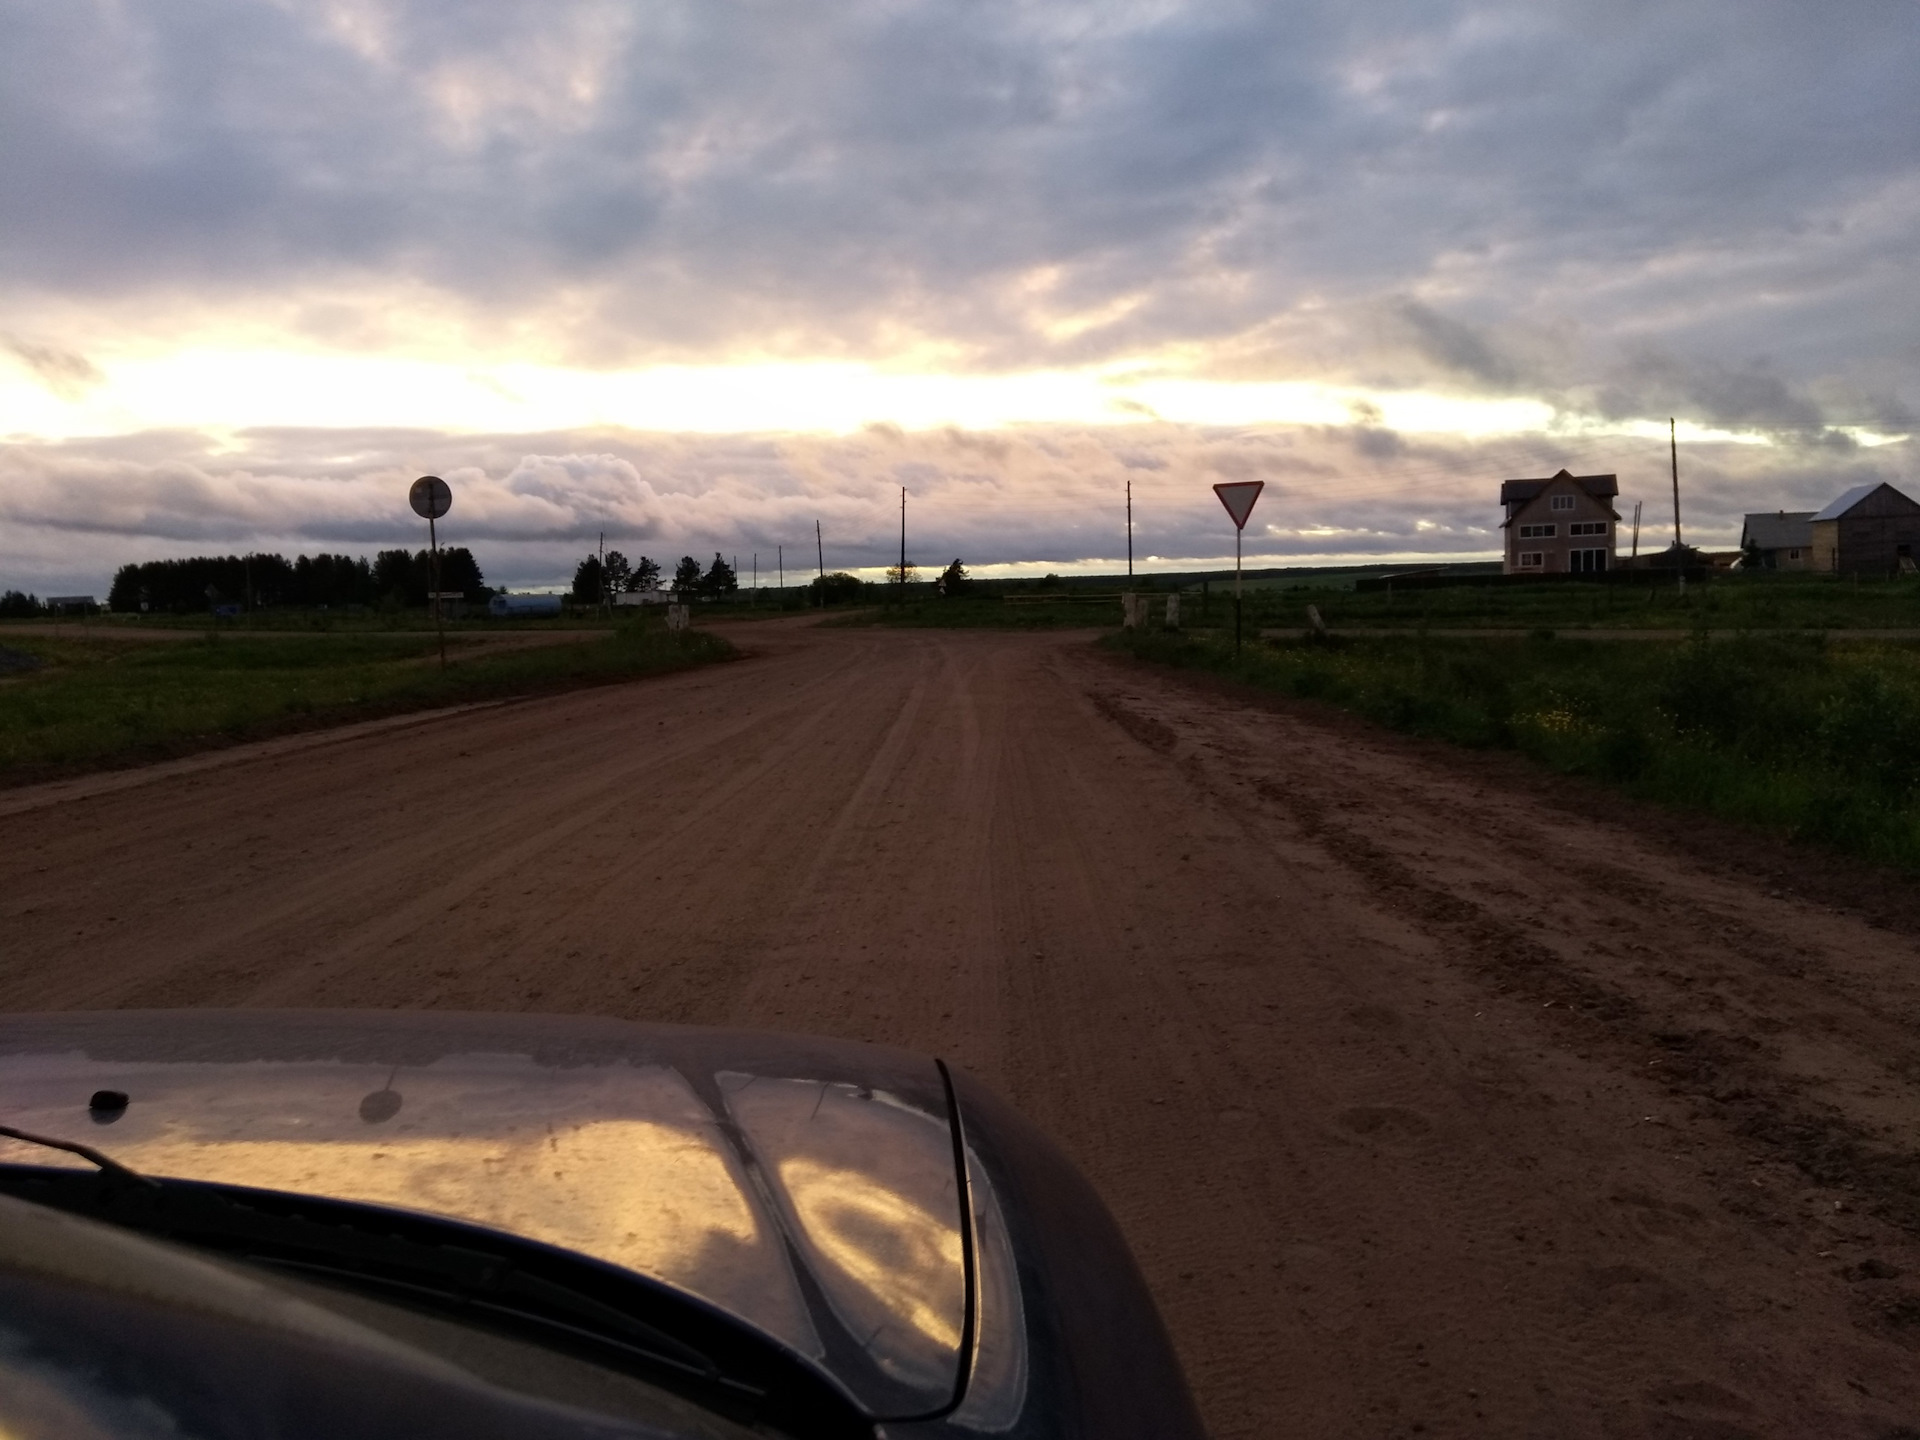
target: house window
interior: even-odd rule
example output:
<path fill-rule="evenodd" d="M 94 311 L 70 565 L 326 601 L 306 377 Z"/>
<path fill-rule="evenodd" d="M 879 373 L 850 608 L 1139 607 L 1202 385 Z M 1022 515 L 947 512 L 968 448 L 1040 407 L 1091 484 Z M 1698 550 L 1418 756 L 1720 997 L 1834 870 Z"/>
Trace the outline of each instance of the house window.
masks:
<path fill-rule="evenodd" d="M 1607 532 L 1607 522 L 1572 522 L 1569 526 L 1569 536 L 1604 536 Z"/>
<path fill-rule="evenodd" d="M 1585 573 L 1605 571 L 1607 567 L 1608 552 L 1604 549 L 1576 549 L 1569 551 L 1568 568 L 1571 573 Z"/>
<path fill-rule="evenodd" d="M 1550 509 L 1554 511 L 1572 511 L 1575 507 L 1575 496 L 1563 494 L 1550 497 Z"/>
<path fill-rule="evenodd" d="M 1543 524 L 1523 525 L 1519 527 L 1519 537 L 1524 539 L 1553 538 L 1556 534 L 1557 526 L 1551 523 Z"/>
<path fill-rule="evenodd" d="M 1522 552 L 1518 554 L 1517 559 L 1518 568 L 1543 568 L 1543 552 Z"/>
<path fill-rule="evenodd" d="M 1801 551 L 1797 548 L 1793 548 L 1788 551 L 1788 559 L 1791 561 L 1797 561 L 1801 559 Z"/>

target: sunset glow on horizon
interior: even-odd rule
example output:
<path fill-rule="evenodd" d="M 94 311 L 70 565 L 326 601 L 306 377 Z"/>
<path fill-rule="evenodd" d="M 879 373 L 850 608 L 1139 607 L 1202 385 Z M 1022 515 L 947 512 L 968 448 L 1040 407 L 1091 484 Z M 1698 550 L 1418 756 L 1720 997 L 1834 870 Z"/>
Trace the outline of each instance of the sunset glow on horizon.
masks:
<path fill-rule="evenodd" d="M 453 25 L 439 0 L 346 0 L 302 9 L 253 0 L 188 0 L 183 10 L 56 7 L 0 20 L 0 101 L 10 107 L 0 277 L 0 585 L 88 591 L 126 561 L 214 549 L 367 550 L 411 535 L 403 482 L 426 469 L 460 473 L 458 514 L 492 579 L 530 583 L 567 571 L 590 536 L 685 554 L 781 545 L 819 522 L 840 536 L 846 569 L 884 565 L 902 486 L 929 550 L 1008 574 L 1112 564 L 1130 484 L 1147 553 L 1201 563 L 1228 553 L 1209 488 L 1218 479 L 1267 479 L 1278 517 L 1263 542 L 1276 562 L 1495 554 L 1500 478 L 1568 469 L 1619 473 L 1624 502 L 1668 491 L 1667 419 L 1676 418 L 1692 539 L 1730 545 L 1747 510 L 1812 508 L 1870 479 L 1917 488 L 1920 120 L 1908 82 L 1920 40 L 1894 10 L 1835 29 L 1816 18 L 1689 0 L 1610 36 L 1610 63 L 1594 67 L 1584 11 L 1437 0 L 1387 14 L 1310 0 L 1285 8 L 983 4 L 961 13 L 920 3 L 788 15 L 721 5 L 562 0 L 536 10 L 478 0 Z"/>

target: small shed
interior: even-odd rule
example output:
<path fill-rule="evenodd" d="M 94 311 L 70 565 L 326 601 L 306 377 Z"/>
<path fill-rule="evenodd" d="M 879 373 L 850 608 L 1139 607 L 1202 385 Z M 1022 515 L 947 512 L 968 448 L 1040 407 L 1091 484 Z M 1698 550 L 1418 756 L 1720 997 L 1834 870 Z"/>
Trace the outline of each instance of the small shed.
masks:
<path fill-rule="evenodd" d="M 1920 554 L 1920 505 L 1888 483 L 1876 482 L 1851 488 L 1810 518 L 1812 569 L 1835 573 L 1888 574 L 1915 568 L 1915 556 Z"/>
<path fill-rule="evenodd" d="M 1756 554 L 1760 568 L 1798 570 L 1812 568 L 1812 522 L 1815 512 L 1793 512 L 1778 511 L 1745 514 L 1740 546 L 1751 565 Z"/>

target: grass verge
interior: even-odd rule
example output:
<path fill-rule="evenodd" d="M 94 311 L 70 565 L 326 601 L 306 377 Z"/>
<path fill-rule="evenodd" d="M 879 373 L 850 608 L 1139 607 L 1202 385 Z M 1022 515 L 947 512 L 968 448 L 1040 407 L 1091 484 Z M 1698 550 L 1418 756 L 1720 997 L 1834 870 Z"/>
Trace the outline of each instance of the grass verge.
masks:
<path fill-rule="evenodd" d="M 1920 577 L 1866 578 L 1781 572 L 1730 573 L 1682 589 L 1671 580 L 1645 584 L 1591 583 L 1575 579 L 1433 588 L 1366 591 L 1270 587 L 1246 592 L 1245 625 L 1303 628 L 1307 604 L 1316 604 L 1328 624 L 1340 627 L 1576 628 L 1757 630 L 1920 628 Z M 1231 601 L 1219 590 L 1211 597 L 1215 620 L 1231 624 Z"/>
<path fill-rule="evenodd" d="M 0 670 L 0 785 L 16 785 L 87 769 L 149 761 L 246 739 L 451 704 L 633 679 L 729 658 L 737 652 L 725 639 L 700 630 L 672 633 L 657 625 L 634 624 L 609 635 L 500 653 L 452 650 L 459 662 L 442 671 L 432 635 L 292 637 L 210 635 L 203 639 L 170 643 L 9 635 L 0 639 L 8 664 Z"/>
<path fill-rule="evenodd" d="M 1249 642 L 1236 659 L 1229 635 L 1146 631 L 1117 633 L 1103 643 L 1147 661 L 1208 671 L 1257 687 L 1337 705 L 1399 730 L 1468 746 L 1511 748 L 1556 771 L 1587 776 L 1639 798 L 1716 815 L 1911 871 L 1920 869 L 1920 649 L 1906 645 L 1828 641 L 1809 636 L 1698 637 L 1672 646 L 1629 646 L 1539 635 L 1509 639 L 1445 639 L 1413 636 Z"/>

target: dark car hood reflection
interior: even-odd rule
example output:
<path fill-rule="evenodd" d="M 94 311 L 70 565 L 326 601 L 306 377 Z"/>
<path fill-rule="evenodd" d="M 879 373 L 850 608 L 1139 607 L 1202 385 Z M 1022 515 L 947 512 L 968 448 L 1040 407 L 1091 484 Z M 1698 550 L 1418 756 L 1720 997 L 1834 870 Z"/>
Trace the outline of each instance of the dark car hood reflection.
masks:
<path fill-rule="evenodd" d="M 932 1065 L 906 1093 L 809 1073 L 789 1056 L 758 1067 L 682 1055 L 543 1056 L 535 1045 L 448 1049 L 396 1063 L 384 1056 L 317 1058 L 309 1041 L 277 1059 L 256 1023 L 240 1055 L 207 1059 L 205 1044 L 177 1056 L 140 1042 L 140 1024 L 116 1017 L 111 1044 L 89 1044 L 83 1029 L 0 1052 L 0 1085 L 10 1121 L 24 1129 L 79 1134 L 140 1173 L 304 1193 L 436 1213 L 550 1243 L 656 1279 L 714 1304 L 819 1364 L 873 1409 L 939 1408 L 953 1395 L 966 1312 L 966 1276 L 953 1136 Z M 132 1098 L 109 1125 L 88 1123 L 87 1096 L 109 1086 Z M 0 1161 L 44 1166 L 66 1158 L 0 1141 Z M 993 1265 L 997 1289 L 1014 1283 L 1005 1263 Z"/>

